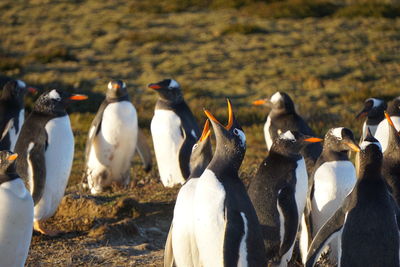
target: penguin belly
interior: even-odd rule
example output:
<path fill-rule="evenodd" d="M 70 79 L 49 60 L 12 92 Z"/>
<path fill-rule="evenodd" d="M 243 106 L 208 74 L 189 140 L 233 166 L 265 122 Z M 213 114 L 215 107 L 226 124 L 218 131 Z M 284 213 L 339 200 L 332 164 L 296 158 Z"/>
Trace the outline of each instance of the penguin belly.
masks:
<path fill-rule="evenodd" d="M 101 129 L 91 145 L 90 152 L 87 162 L 87 176 L 89 185 L 91 189 L 92 193 L 97 193 L 102 191 L 104 187 L 110 186 L 112 182 L 117 182 L 124 185 L 129 184 L 131 160 L 134 154 L 137 145 L 138 123 L 136 110 L 130 102 L 123 101 L 109 104 L 104 111 L 101 125 Z"/>
<path fill-rule="evenodd" d="M 389 134 L 389 126 L 387 121 L 386 119 L 382 121 L 381 121 L 378 126 L 375 134 L 374 137 L 378 140 L 382 147 L 382 153 L 384 153 L 386 149 L 388 144 Z M 398 132 L 400 129 L 400 117 L 398 116 L 392 116 L 390 117 L 393 122 L 396 129 Z"/>
<path fill-rule="evenodd" d="M 24 266 L 28 253 L 32 235 L 33 223 L 33 201 L 31 195 L 20 178 L 19 178 L 0 184 L 0 255 L 1 261 L 0 266 L 16 266 L 20 267 Z"/>
<path fill-rule="evenodd" d="M 202 266 L 213 267 L 224 267 L 224 253 L 223 249 L 224 245 L 224 238 L 226 226 L 225 213 L 225 199 L 226 193 L 224 188 L 215 175 L 211 170 L 206 169 L 199 179 L 196 190 L 195 197 L 195 236 L 200 258 L 200 262 Z"/>
<path fill-rule="evenodd" d="M 35 205 L 34 212 L 34 220 L 37 221 L 46 219 L 52 216 L 55 212 L 64 194 L 70 173 L 74 154 L 74 139 L 68 115 L 52 119 L 47 123 L 45 127 L 48 137 L 48 145 L 45 154 L 46 181 L 42 196 L 38 203 Z"/>
<path fill-rule="evenodd" d="M 314 177 L 314 195 L 312 201 L 312 213 L 311 213 L 313 225 L 314 236 L 325 223 L 336 211 L 341 206 L 343 201 L 352 190 L 356 182 L 356 173 L 353 164 L 349 161 L 332 161 L 323 163 L 316 171 Z M 331 260 L 337 262 L 338 258 L 338 238 L 334 237 L 330 243 L 331 252 L 330 255 Z"/>
<path fill-rule="evenodd" d="M 264 127 L 264 135 L 268 150 L 270 150 L 271 147 L 273 143 L 273 141 L 272 137 L 270 133 L 271 119 L 269 115 L 267 118 L 266 124 L 265 122 Z"/>
<path fill-rule="evenodd" d="M 174 210 L 173 226 L 172 231 L 172 245 L 175 262 L 177 267 L 200 267 L 199 254 L 195 238 L 195 213 L 194 200 L 197 183 L 199 178 L 191 178 L 183 185 L 178 194 Z"/>
<path fill-rule="evenodd" d="M 155 111 L 151 124 L 151 131 L 155 152 L 155 154 L 159 171 L 161 180 L 165 187 L 172 187 L 177 184 L 183 184 L 185 180 L 182 174 L 179 163 L 179 153 L 180 147 L 183 141 L 183 137 L 181 131 L 181 120 L 172 110 L 156 110 Z"/>
<path fill-rule="evenodd" d="M 24 122 L 24 109 L 21 109 L 18 116 L 18 131 L 14 124 L 9 131 L 10 149 L 8 150 L 14 151 L 17 139 L 18 139 L 22 126 Z M 14 122 L 15 124 L 15 119 Z"/>

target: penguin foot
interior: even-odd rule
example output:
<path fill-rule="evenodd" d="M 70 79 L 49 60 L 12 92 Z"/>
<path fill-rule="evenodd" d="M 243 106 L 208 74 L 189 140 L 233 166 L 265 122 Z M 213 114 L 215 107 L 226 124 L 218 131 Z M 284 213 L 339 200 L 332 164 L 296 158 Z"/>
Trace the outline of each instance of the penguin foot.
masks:
<path fill-rule="evenodd" d="M 43 221 L 34 221 L 33 227 L 35 231 L 37 231 L 42 234 L 45 235 L 52 237 L 59 235 L 61 232 L 62 231 L 46 229 L 43 224 Z"/>

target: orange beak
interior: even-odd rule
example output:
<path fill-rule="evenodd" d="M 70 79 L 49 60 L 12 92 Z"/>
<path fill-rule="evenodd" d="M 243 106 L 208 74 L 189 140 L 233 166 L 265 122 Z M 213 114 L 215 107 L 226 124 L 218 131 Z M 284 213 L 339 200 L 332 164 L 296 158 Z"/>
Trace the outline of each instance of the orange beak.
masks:
<path fill-rule="evenodd" d="M 356 152 L 360 152 L 360 148 L 359 146 L 349 142 L 345 142 L 346 145 L 351 149 Z"/>
<path fill-rule="evenodd" d="M 211 132 L 210 127 L 210 123 L 208 119 L 207 119 L 204 126 L 202 134 L 199 140 L 201 142 L 205 140 L 210 136 Z"/>
<path fill-rule="evenodd" d="M 256 106 L 263 105 L 267 103 L 268 102 L 264 99 L 260 99 L 260 100 L 253 101 L 252 104 Z"/>
<path fill-rule="evenodd" d="M 233 114 L 231 102 L 228 98 L 227 100 L 228 110 L 228 122 L 227 126 L 224 127 L 225 129 L 230 130 L 233 124 Z M 221 125 L 222 125 L 209 111 L 205 109 L 204 111 L 207 117 L 211 120 Z"/>
<path fill-rule="evenodd" d="M 161 86 L 157 84 L 149 84 L 148 87 L 152 89 L 157 90 L 161 88 Z"/>
<path fill-rule="evenodd" d="M 13 154 L 7 157 L 7 160 L 10 161 L 14 161 L 18 156 L 18 154 L 16 153 Z"/>
<path fill-rule="evenodd" d="M 323 139 L 314 137 L 312 137 L 304 139 L 304 141 L 312 143 L 321 142 L 323 141 Z"/>
<path fill-rule="evenodd" d="M 79 101 L 88 99 L 88 96 L 79 94 L 74 94 L 76 95 L 72 95 L 72 96 L 68 98 L 71 100 Z"/>
<path fill-rule="evenodd" d="M 384 113 L 384 114 L 389 124 L 395 128 L 395 126 L 389 115 L 385 110 Z"/>
<path fill-rule="evenodd" d="M 35 94 L 37 91 L 37 89 L 33 87 L 28 87 L 27 89 L 30 93 Z"/>

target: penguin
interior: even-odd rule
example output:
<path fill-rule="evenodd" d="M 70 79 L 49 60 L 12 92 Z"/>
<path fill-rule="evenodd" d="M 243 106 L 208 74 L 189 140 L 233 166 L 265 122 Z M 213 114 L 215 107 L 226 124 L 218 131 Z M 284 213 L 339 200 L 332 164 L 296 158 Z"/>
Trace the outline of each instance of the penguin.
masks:
<path fill-rule="evenodd" d="M 88 97 L 84 95 L 77 95 L 56 89 L 52 89 L 41 94 L 34 104 L 33 110 L 29 115 L 21 129 L 21 132 L 15 147 L 15 151 L 19 156 L 16 162 L 17 172 L 28 184 L 34 203 L 34 230 L 46 235 L 54 236 L 59 233 L 53 230 L 47 229 L 43 226 L 43 222 L 54 214 L 63 196 L 71 170 L 74 153 L 74 138 L 69 117 L 66 111 L 66 107 L 69 102 L 73 100 L 84 100 Z"/>
<path fill-rule="evenodd" d="M 395 128 L 394 124 L 391 119 L 388 113 L 385 113 L 386 118 L 389 123 L 389 136 L 388 145 L 386 150 L 383 154 L 382 174 L 388 185 L 393 197 L 398 205 L 400 205 L 400 152 L 399 154 L 400 148 L 400 137 L 399 133 Z"/>
<path fill-rule="evenodd" d="M 194 199 L 197 183 L 201 175 L 211 160 L 212 158 L 212 152 L 211 141 L 209 137 L 211 132 L 209 128 L 209 120 L 206 120 L 201 137 L 193 147 L 190 162 L 190 167 L 191 173 L 188 179 L 179 191 L 174 208 L 174 214 L 167 240 L 164 259 L 164 267 L 172 267 L 174 262 L 177 267 L 183 266 L 190 267 L 200 266 L 198 251 L 195 239 L 194 226 L 195 220 L 194 203 Z"/>
<path fill-rule="evenodd" d="M 310 193 L 309 199 L 312 207 L 306 209 L 305 216 L 309 233 L 309 237 L 313 237 L 318 231 L 340 206 L 346 197 L 353 188 L 357 180 L 355 167 L 348 157 L 349 150 L 359 152 L 360 150 L 359 146 L 356 142 L 352 131 L 347 128 L 341 127 L 331 128 L 326 134 L 324 140 L 323 150 L 316 163 L 312 179 L 313 184 L 309 191 Z M 337 239 L 330 241 L 330 245 L 331 250 L 329 255 L 332 262 L 337 262 Z M 306 247 L 300 250 L 304 259 L 306 252 Z M 300 244 L 303 245 L 302 241 Z"/>
<path fill-rule="evenodd" d="M 379 124 L 377 128 L 376 132 L 374 136 L 380 143 L 382 147 L 382 151 L 385 152 L 386 149 L 388 144 L 389 134 L 389 125 L 387 121 L 383 119 Z M 388 106 L 387 111 L 396 129 L 400 129 L 400 97 L 397 97 L 388 103 Z"/>
<path fill-rule="evenodd" d="M 0 151 L 0 234 L 0 248 L 1 266 L 14 266 L 23 267 L 27 258 L 32 235 L 33 217 L 33 208 L 34 206 L 32 198 L 29 192 L 26 188 L 22 180 L 16 172 L 15 161 L 18 155 L 9 151 Z"/>
<path fill-rule="evenodd" d="M 191 111 L 185 101 L 179 83 L 172 79 L 166 79 L 157 83 L 148 84 L 148 87 L 156 91 L 159 95 L 156 105 L 154 115 L 151 122 L 151 131 L 157 163 L 162 183 L 166 187 L 172 187 L 177 184 L 183 184 L 190 174 L 189 165 L 190 155 L 192 147 L 197 141 L 200 136 L 201 132 Z"/>
<path fill-rule="evenodd" d="M 362 135 L 360 139 L 360 143 L 363 141 L 367 133 L 367 129 L 371 130 L 372 135 L 374 135 L 379 124 L 379 123 L 385 119 L 384 112 L 386 110 L 387 106 L 386 102 L 383 100 L 376 98 L 367 98 L 364 103 L 364 108 L 356 115 L 356 119 L 361 118 L 366 116 L 367 117 L 363 124 L 362 133 Z"/>
<path fill-rule="evenodd" d="M 109 82 L 105 100 L 102 102 L 90 128 L 86 145 L 86 175 L 89 188 L 92 194 L 97 194 L 104 191 L 105 188 L 110 187 L 112 183 L 116 183 L 121 186 L 127 186 L 130 181 L 130 174 L 131 160 L 137 147 L 138 131 L 138 121 L 136 109 L 130 101 L 126 85 L 123 81 L 118 80 Z"/>
<path fill-rule="evenodd" d="M 0 150 L 9 150 L 14 151 L 16 141 L 17 141 L 21 128 L 25 118 L 24 105 L 24 97 L 27 92 L 33 93 L 37 92 L 35 88 L 26 86 L 25 82 L 18 80 L 9 80 L 4 86 L 1 94 L 0 101 L 0 131 L 1 135 L 0 140 Z"/>
<path fill-rule="evenodd" d="M 244 185 L 239 177 L 238 172 L 243 160 L 246 149 L 246 138 L 244 133 L 233 113 L 231 104 L 228 99 L 228 111 L 229 117 L 227 126 L 223 126 L 209 111 L 205 110 L 206 115 L 210 119 L 216 138 L 216 146 L 212 160 L 198 180 L 195 195 L 195 237 L 198 248 L 201 266 L 266 266 L 266 256 L 260 227 L 255 210 L 247 193 Z"/>
<path fill-rule="evenodd" d="M 271 109 L 264 126 L 264 134 L 268 150 L 270 150 L 274 140 L 281 134 L 289 130 L 292 131 L 297 131 L 304 134 L 304 135 L 315 136 L 315 134 L 302 117 L 297 114 L 294 104 L 289 95 L 284 92 L 278 92 L 274 93 L 270 99 L 263 99 L 252 102 L 255 105 L 268 105 Z M 308 176 L 311 175 L 314 165 L 319 156 L 322 151 L 322 147 L 320 143 L 310 143 L 310 144 L 302 148 L 301 152 L 306 162 Z"/>
<path fill-rule="evenodd" d="M 310 246 L 307 257 L 306 267 L 309 267 L 314 265 L 325 244 L 329 242 L 334 236 L 338 236 L 339 240 L 338 266 L 399 266 L 399 235 L 400 215 L 399 208 L 389 192 L 384 179 L 381 174 L 382 160 L 382 148 L 378 141 L 369 132 L 360 146 L 360 174 L 354 188 L 346 198 L 342 204 L 317 233 Z"/>
<path fill-rule="evenodd" d="M 308 187 L 308 178 L 304 159 L 299 152 L 303 146 L 309 143 L 322 141 L 322 139 L 309 137 L 295 131 L 287 131 L 274 140 L 267 158 L 262 162 L 250 184 L 248 190 L 249 195 L 257 213 L 261 226 L 267 258 L 270 263 L 275 266 L 287 266 L 291 258 L 296 236 L 300 223 L 300 218 L 303 212 L 306 202 Z"/>

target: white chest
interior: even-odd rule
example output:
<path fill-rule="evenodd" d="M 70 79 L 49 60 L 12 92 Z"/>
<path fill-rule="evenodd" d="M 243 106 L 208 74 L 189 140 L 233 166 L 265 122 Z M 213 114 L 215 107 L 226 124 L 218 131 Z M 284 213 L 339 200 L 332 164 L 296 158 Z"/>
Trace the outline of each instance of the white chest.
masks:
<path fill-rule="evenodd" d="M 151 123 L 151 131 L 155 152 L 156 158 L 161 180 L 164 186 L 171 187 L 176 184 L 183 183 L 185 180 L 180 169 L 179 160 L 179 150 L 183 140 L 181 129 L 181 123 L 180 119 L 173 111 L 167 110 L 156 110 Z"/>
<path fill-rule="evenodd" d="M 382 121 L 381 121 L 378 126 L 376 132 L 374 136 L 380 143 L 382 147 L 382 152 L 385 152 L 386 149 L 388 144 L 389 134 L 389 126 L 387 121 L 386 119 Z M 399 131 L 400 129 L 400 117 L 398 116 L 391 116 L 391 119 L 393 122 L 397 131 Z"/>
<path fill-rule="evenodd" d="M 266 124 L 265 122 L 264 127 L 264 133 L 265 139 L 267 146 L 268 150 L 270 149 L 273 143 L 273 140 L 270 134 L 271 119 L 269 115 L 267 118 Z"/>
<path fill-rule="evenodd" d="M 10 144 L 10 150 L 13 151 L 14 151 L 15 145 L 22 127 L 25 118 L 24 115 L 24 109 L 21 109 L 18 120 L 18 130 L 17 132 L 17 127 L 15 127 L 15 125 L 12 126 L 9 132 Z M 15 124 L 15 121 L 14 122 Z"/>

